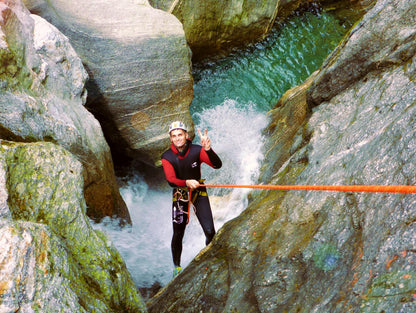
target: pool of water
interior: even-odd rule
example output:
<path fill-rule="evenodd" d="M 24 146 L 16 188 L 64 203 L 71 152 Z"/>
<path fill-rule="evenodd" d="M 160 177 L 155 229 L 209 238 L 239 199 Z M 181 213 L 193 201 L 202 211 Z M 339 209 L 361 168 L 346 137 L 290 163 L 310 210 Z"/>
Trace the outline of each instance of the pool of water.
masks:
<path fill-rule="evenodd" d="M 207 166 L 202 168 L 203 177 L 207 178 L 207 183 L 236 184 L 255 184 L 263 158 L 262 146 L 264 139 L 261 131 L 267 126 L 268 121 L 265 113 L 273 107 L 285 91 L 301 83 L 314 71 L 319 68 L 325 58 L 341 40 L 348 28 L 331 15 L 314 12 L 306 12 L 292 18 L 281 28 L 273 30 L 267 39 L 247 49 L 237 52 L 222 60 L 197 66 L 194 71 L 194 98 L 190 110 L 196 126 L 202 129 L 207 128 L 214 149 L 220 156 L 223 161 L 223 168 L 215 171 Z M 133 223 L 130 229 L 120 229 L 109 220 L 95 226 L 107 232 L 122 255 L 138 287 L 148 287 L 157 282 L 164 285 L 171 280 L 173 267 L 170 249 L 170 242 L 172 234 L 170 193 L 160 191 L 146 184 L 140 175 L 136 175 L 121 189 L 121 193 L 128 206 Z M 217 230 L 226 222 L 240 214 L 247 206 L 247 190 L 213 190 L 209 190 L 215 224 Z M 181 266 L 186 266 L 204 246 L 205 238 L 195 216 L 192 215 L 185 235 Z"/>

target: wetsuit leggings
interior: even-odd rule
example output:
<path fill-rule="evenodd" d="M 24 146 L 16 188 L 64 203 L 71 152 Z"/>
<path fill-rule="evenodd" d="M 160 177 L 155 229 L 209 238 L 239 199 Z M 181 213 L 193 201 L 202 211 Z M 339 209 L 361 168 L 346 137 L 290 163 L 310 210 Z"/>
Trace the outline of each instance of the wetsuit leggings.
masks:
<path fill-rule="evenodd" d="M 208 196 L 198 196 L 193 203 L 196 209 L 196 215 L 203 230 L 206 238 L 206 245 L 208 245 L 212 240 L 215 234 L 215 230 L 212 213 Z M 175 266 L 180 266 L 181 255 L 182 251 L 182 243 L 187 223 L 187 215 L 185 212 L 183 219 L 180 223 L 173 221 L 173 235 L 172 239 L 171 246 L 173 261 Z"/>

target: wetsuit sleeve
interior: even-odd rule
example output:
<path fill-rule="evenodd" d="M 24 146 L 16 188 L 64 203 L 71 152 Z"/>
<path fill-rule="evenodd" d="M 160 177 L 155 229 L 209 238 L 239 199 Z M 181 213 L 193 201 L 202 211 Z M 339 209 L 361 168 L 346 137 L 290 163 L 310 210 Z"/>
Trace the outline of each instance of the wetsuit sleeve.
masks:
<path fill-rule="evenodd" d="M 207 164 L 215 169 L 217 169 L 221 168 L 222 164 L 222 162 L 218 155 L 214 152 L 212 148 L 210 150 L 206 151 L 202 148 L 200 154 L 200 158 L 201 162 L 203 162 Z"/>
<path fill-rule="evenodd" d="M 185 187 L 186 185 L 186 181 L 178 178 L 177 179 L 175 171 L 172 165 L 168 160 L 164 159 L 162 159 L 162 165 L 164 170 L 165 176 L 170 186 L 171 185 L 173 187 Z"/>

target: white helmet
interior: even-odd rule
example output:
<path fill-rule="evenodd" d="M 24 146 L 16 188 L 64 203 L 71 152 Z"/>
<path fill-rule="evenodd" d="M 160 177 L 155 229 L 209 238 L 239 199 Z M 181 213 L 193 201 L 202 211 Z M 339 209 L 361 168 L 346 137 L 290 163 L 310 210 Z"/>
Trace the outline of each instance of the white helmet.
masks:
<path fill-rule="evenodd" d="M 185 131 L 186 132 L 187 132 L 187 128 L 186 128 L 185 124 L 180 121 L 176 121 L 172 123 L 171 123 L 169 127 L 169 135 L 171 131 L 177 129 L 181 129 Z"/>

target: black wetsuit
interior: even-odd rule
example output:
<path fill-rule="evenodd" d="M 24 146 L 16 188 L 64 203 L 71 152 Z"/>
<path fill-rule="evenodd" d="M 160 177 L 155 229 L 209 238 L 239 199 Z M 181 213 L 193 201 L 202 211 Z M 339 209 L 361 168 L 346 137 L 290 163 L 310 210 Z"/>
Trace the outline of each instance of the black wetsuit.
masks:
<path fill-rule="evenodd" d="M 172 213 L 173 235 L 171 245 L 173 261 L 175 266 L 180 266 L 180 262 L 182 250 L 182 243 L 188 219 L 188 203 L 185 197 L 181 199 L 181 187 L 186 188 L 186 180 L 189 179 L 201 180 L 201 172 L 200 167 L 203 162 L 216 169 L 221 167 L 222 163 L 219 157 L 212 149 L 205 151 L 202 146 L 193 144 L 188 139 L 184 150 L 180 153 L 173 144 L 162 156 L 162 163 L 167 181 L 174 188 L 173 193 Z M 205 187 L 201 187 L 192 191 L 192 197 L 196 215 L 203 229 L 206 239 L 206 244 L 209 244 L 215 235 L 215 229 L 209 199 Z"/>

